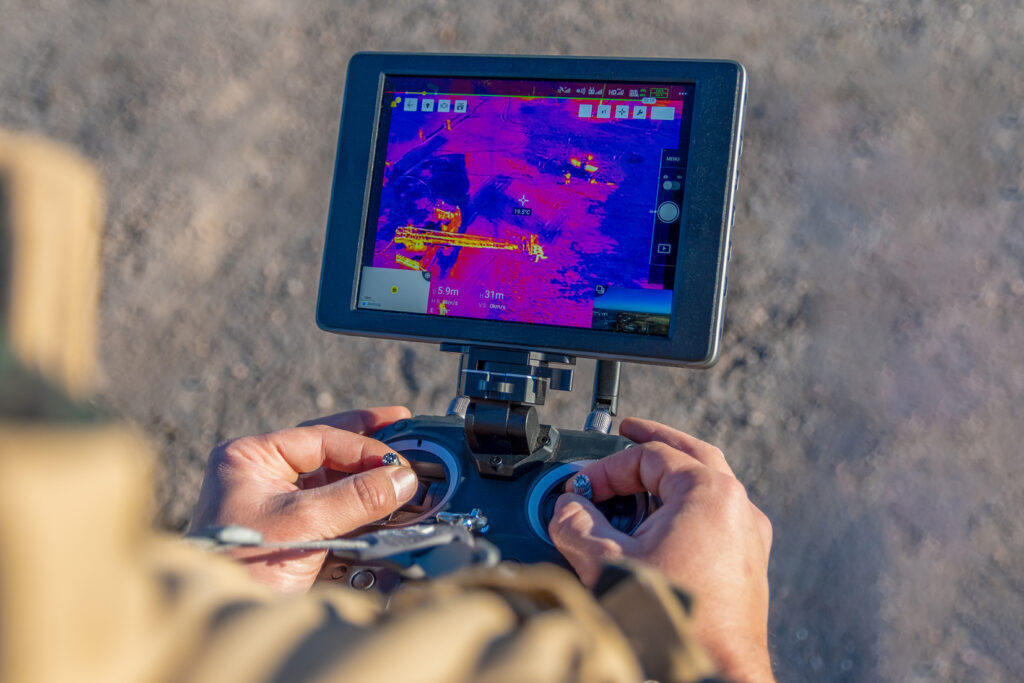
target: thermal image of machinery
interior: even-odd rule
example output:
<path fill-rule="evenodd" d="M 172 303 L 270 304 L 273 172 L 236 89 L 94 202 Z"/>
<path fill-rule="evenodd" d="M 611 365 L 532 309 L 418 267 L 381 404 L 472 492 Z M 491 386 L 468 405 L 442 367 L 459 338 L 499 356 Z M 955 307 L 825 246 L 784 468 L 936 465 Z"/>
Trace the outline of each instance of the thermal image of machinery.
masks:
<path fill-rule="evenodd" d="M 518 251 L 533 258 L 535 263 L 547 258 L 535 234 L 524 237 L 505 240 L 461 233 L 452 233 L 442 230 L 423 229 L 412 226 L 400 227 L 396 232 L 395 243 L 403 246 L 410 251 L 430 251 L 432 247 L 451 247 L 513 251 Z M 419 263 L 421 269 L 425 268 L 427 255 Z"/>
<path fill-rule="evenodd" d="M 500 239 L 457 232 L 462 224 L 462 213 L 460 207 L 449 207 L 442 202 L 433 207 L 433 222 L 438 228 L 426 228 L 409 225 L 396 229 L 394 243 L 403 247 L 410 252 L 424 252 L 418 260 L 402 254 L 396 254 L 395 259 L 400 266 L 416 270 L 427 270 L 440 249 L 455 248 L 486 249 L 504 251 L 517 251 L 533 258 L 535 263 L 547 258 L 536 234 L 508 239 Z"/>

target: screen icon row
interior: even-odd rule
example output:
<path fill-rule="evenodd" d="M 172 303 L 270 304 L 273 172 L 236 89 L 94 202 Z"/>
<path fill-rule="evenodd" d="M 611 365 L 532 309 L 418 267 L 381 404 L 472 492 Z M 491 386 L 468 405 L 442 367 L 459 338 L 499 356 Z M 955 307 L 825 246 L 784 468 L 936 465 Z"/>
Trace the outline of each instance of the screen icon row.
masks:
<path fill-rule="evenodd" d="M 634 99 L 650 97 L 656 99 L 663 99 L 672 96 L 685 96 L 685 86 L 671 88 L 667 87 L 636 87 L 604 85 L 594 85 L 578 84 L 574 86 L 562 85 L 555 89 L 555 94 L 562 95 L 593 96 L 614 98 L 619 97 L 628 97 Z"/>
<path fill-rule="evenodd" d="M 647 119 L 649 111 L 651 120 L 673 120 L 675 113 L 675 107 L 634 105 L 625 104 L 614 105 L 614 119 Z M 601 104 L 596 106 L 596 118 L 613 118 L 613 105 Z M 595 117 L 595 109 L 593 104 L 580 104 L 578 114 L 579 118 L 590 118 Z"/>
<path fill-rule="evenodd" d="M 416 98 L 407 97 L 403 99 L 403 111 L 412 112 L 419 110 L 425 112 L 431 112 L 435 111 L 435 103 L 437 112 L 444 113 L 452 112 L 457 113 L 465 113 L 468 109 L 468 101 L 464 100 L 457 100 L 453 101 L 448 99 L 425 99 L 419 100 Z"/>

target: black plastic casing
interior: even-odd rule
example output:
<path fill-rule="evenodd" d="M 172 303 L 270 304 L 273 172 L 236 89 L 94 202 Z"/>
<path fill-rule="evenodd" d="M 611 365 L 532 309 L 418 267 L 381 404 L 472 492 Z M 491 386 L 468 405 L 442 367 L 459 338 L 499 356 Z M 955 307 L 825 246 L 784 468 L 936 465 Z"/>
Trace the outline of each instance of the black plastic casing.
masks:
<path fill-rule="evenodd" d="M 717 360 L 721 336 L 727 267 L 746 88 L 746 70 L 737 62 L 563 57 L 357 53 L 349 62 L 317 308 L 317 324 L 326 331 L 366 336 L 529 349 L 580 356 L 691 367 L 708 367 Z M 363 242 L 377 216 L 368 216 L 374 193 L 375 164 L 380 157 L 378 145 L 378 118 L 385 76 L 504 78 L 694 84 L 693 115 L 683 207 L 683 226 L 677 259 L 670 329 L 668 337 L 522 323 L 360 309 L 356 306 Z"/>
<path fill-rule="evenodd" d="M 478 507 L 488 519 L 488 529 L 482 537 L 499 548 L 502 559 L 525 563 L 550 562 L 569 567 L 568 563 L 553 545 L 540 538 L 531 527 L 530 512 L 540 515 L 539 507 L 531 507 L 531 494 L 547 472 L 566 463 L 598 460 L 633 445 L 631 441 L 620 436 L 570 430 L 557 430 L 552 432 L 546 460 L 536 463 L 520 476 L 509 479 L 495 479 L 480 474 L 465 443 L 463 418 L 457 416 L 421 416 L 391 424 L 372 436 L 388 444 L 419 444 L 400 449 L 405 457 L 416 461 L 415 451 L 426 443 L 439 447 L 454 456 L 458 464 L 456 472 L 449 471 L 449 476 L 454 477 L 456 488 L 451 498 L 440 510 L 466 513 Z M 334 566 L 348 563 L 331 558 L 319 576 L 329 579 Z M 561 489 L 567 474 L 555 488 Z M 547 528 L 547 520 L 541 520 L 543 528 Z"/>

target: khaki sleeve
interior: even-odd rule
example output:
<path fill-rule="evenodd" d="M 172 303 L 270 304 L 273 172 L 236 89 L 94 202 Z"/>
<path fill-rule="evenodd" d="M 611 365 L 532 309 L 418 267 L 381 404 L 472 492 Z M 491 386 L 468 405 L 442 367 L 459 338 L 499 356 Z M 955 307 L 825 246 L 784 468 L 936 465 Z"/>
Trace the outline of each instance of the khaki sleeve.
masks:
<path fill-rule="evenodd" d="M 98 297 L 100 285 L 99 252 L 105 201 L 98 172 L 89 162 L 67 147 L 38 137 L 0 131 L 0 330 L 6 330 L 6 342 L 24 364 L 80 400 L 90 395 L 94 381 Z"/>
<path fill-rule="evenodd" d="M 169 575 L 189 577 L 181 583 L 176 615 L 193 611 L 203 618 L 175 627 L 178 618 L 168 619 L 168 637 L 182 638 L 203 624 L 204 638 L 189 644 L 189 666 L 177 672 L 176 681 L 363 681 L 435 683 L 525 681 L 540 683 L 568 681 L 607 682 L 658 680 L 664 683 L 705 681 L 715 670 L 693 639 L 685 606 L 661 575 L 638 566 L 615 567 L 615 580 L 598 602 L 569 572 L 551 565 L 515 566 L 468 570 L 438 581 L 406 587 L 393 595 L 386 611 L 374 597 L 342 586 L 319 586 L 303 597 L 217 600 L 199 610 L 181 609 L 196 600 L 195 595 L 216 593 L 206 584 L 213 580 L 240 581 L 229 566 L 215 571 L 222 559 L 180 544 L 163 558 L 163 567 L 174 567 Z"/>

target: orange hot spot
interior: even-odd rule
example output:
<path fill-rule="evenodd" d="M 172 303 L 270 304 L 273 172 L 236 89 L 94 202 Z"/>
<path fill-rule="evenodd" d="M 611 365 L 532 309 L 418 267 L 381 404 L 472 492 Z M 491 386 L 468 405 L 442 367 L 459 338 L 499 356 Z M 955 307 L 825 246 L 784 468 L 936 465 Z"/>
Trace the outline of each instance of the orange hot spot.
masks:
<path fill-rule="evenodd" d="M 566 172 L 564 175 L 565 180 L 565 184 L 568 185 L 570 181 L 571 177 L 571 173 Z"/>
<path fill-rule="evenodd" d="M 445 125 L 447 130 L 451 131 L 452 129 L 452 124 L 451 119 L 446 119 L 446 123 Z"/>
<path fill-rule="evenodd" d="M 590 173 L 593 173 L 599 170 L 597 166 L 587 163 L 589 164 L 584 165 L 584 170 Z"/>
<path fill-rule="evenodd" d="M 418 133 L 421 140 L 425 140 L 425 137 L 423 129 L 419 129 Z"/>
<path fill-rule="evenodd" d="M 593 160 L 593 156 L 592 154 L 588 154 L 587 156 L 587 160 L 589 161 Z"/>
<path fill-rule="evenodd" d="M 596 184 L 597 182 L 595 178 L 590 178 L 589 183 L 592 184 Z"/>
<path fill-rule="evenodd" d="M 573 157 L 569 159 L 572 166 L 579 168 L 581 165 L 581 160 L 575 157 Z"/>

